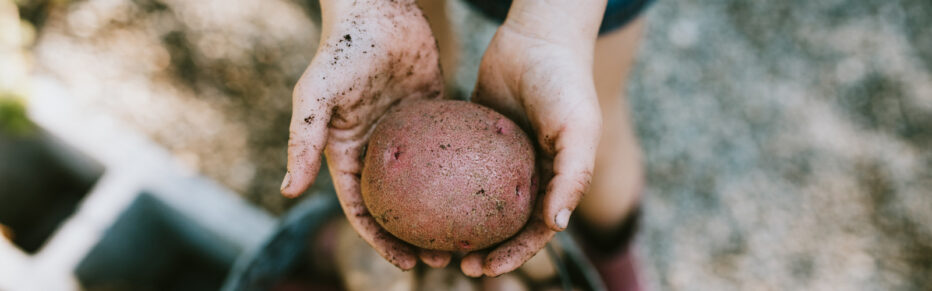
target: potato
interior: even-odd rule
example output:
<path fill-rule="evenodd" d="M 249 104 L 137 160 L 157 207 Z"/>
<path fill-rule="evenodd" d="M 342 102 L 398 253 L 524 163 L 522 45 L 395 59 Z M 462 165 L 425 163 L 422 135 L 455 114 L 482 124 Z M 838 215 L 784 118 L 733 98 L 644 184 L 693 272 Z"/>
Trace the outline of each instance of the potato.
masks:
<path fill-rule="evenodd" d="M 529 218 L 537 193 L 534 149 L 526 134 L 513 121 L 490 109 L 470 102 L 447 100 L 426 100 L 397 106 L 386 114 L 371 134 L 361 176 L 361 191 L 366 207 L 381 226 L 396 237 L 421 248 L 449 251 L 472 251 L 485 248 L 509 238 L 521 229 Z"/>

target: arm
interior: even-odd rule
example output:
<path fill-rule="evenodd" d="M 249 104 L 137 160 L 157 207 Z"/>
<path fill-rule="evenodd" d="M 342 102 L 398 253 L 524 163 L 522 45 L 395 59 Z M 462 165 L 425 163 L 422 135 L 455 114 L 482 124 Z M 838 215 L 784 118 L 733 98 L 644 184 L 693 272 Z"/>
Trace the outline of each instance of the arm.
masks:
<path fill-rule="evenodd" d="M 606 6 L 607 0 L 568 1 L 552 0 L 515 0 L 503 25 L 504 26 L 527 35 L 555 43 L 570 45 L 578 45 L 579 52 L 591 57 L 594 50 L 594 45 Z"/>

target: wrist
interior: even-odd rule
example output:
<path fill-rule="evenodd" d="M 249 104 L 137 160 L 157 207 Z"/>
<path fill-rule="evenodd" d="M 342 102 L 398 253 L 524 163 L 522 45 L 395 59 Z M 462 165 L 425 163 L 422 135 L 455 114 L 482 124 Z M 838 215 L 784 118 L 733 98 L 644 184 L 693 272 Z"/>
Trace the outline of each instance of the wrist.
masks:
<path fill-rule="evenodd" d="M 607 0 L 568 1 L 526 0 L 515 0 L 510 9 L 503 26 L 521 34 L 555 43 L 593 46 L 605 11 Z"/>
<path fill-rule="evenodd" d="M 350 18 L 364 18 L 368 19 L 393 17 L 401 11 L 405 11 L 411 9 L 417 9 L 416 0 L 358 0 L 354 1 L 338 0 L 320 0 L 321 10 L 321 19 L 322 39 L 341 21 L 349 21 Z"/>
<path fill-rule="evenodd" d="M 343 15 L 357 11 L 361 14 L 368 14 L 364 12 L 380 12 L 375 14 L 382 15 L 385 11 L 377 8 L 383 6 L 392 6 L 399 7 L 416 5 L 416 0 L 357 0 L 353 1 L 339 0 L 320 0 L 321 9 L 325 18 L 329 14 L 332 16 L 336 16 Z"/>

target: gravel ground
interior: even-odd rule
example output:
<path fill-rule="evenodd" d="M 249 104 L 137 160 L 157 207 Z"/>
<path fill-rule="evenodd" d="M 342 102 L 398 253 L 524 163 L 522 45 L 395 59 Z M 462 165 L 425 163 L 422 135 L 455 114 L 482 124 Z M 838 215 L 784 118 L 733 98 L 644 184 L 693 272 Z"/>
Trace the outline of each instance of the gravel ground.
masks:
<path fill-rule="evenodd" d="M 652 285 L 664 289 L 724 290 L 735 289 L 921 290 L 932 285 L 932 127 L 932 36 L 927 29 L 932 23 L 932 1 L 717 1 L 711 4 L 688 1 L 660 1 L 650 12 L 647 38 L 629 90 L 640 137 L 647 156 L 649 187 L 645 201 L 646 218 L 639 242 Z"/>
<path fill-rule="evenodd" d="M 658 289 L 711 290 L 745 289 L 920 290 L 932 285 L 932 184 L 932 32 L 932 2 L 922 0 L 802 1 L 666 1 L 659 1 L 648 10 L 647 35 L 630 82 L 629 96 L 646 156 L 649 185 L 644 203 L 645 217 L 638 245 L 647 284 Z M 119 117 L 174 152 L 180 161 L 224 184 L 272 212 L 282 212 L 290 203 L 276 194 L 284 168 L 291 87 L 316 49 L 317 29 L 301 3 L 282 0 L 192 1 L 119 1 L 91 0 L 53 7 L 41 27 L 34 52 L 39 71 L 59 77 L 84 105 Z M 458 88 L 469 92 L 481 52 L 495 28 L 456 2 L 451 11 L 468 49 L 456 80 Z"/>

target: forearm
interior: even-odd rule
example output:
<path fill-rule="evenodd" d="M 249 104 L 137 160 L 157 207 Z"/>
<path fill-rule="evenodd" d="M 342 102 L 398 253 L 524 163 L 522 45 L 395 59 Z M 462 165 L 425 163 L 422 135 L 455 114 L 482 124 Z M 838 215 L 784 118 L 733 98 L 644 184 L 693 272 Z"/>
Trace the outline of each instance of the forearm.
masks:
<path fill-rule="evenodd" d="M 587 51 L 593 47 L 606 7 L 607 0 L 585 0 L 581 1 L 559 0 L 515 0 L 503 25 L 529 36 L 561 44 L 586 46 Z"/>

